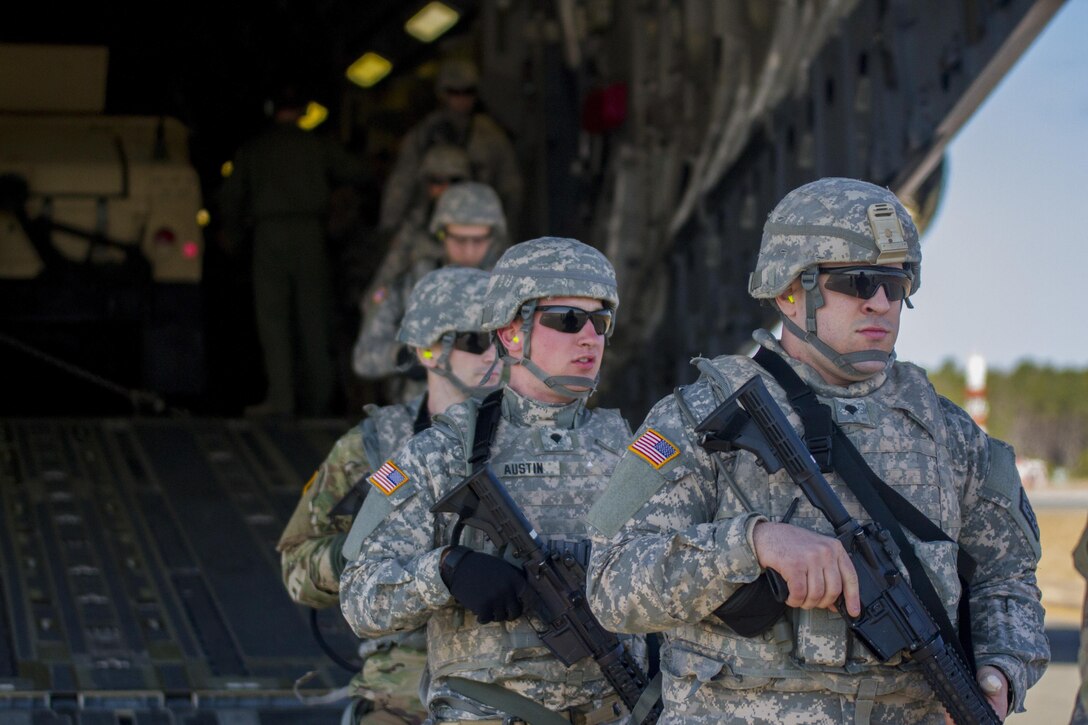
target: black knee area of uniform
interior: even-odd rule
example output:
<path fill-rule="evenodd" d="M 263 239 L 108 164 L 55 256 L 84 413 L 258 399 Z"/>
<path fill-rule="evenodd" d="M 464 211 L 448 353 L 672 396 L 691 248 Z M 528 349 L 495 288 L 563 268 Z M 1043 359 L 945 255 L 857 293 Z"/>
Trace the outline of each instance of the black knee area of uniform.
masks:
<path fill-rule="evenodd" d="M 454 546 L 446 553 L 440 568 L 441 577 L 456 600 L 467 609 L 473 612 L 481 623 L 514 620 L 521 616 L 523 609 L 522 596 L 526 587 L 526 577 L 524 571 L 500 558 L 472 550 L 463 546 Z"/>

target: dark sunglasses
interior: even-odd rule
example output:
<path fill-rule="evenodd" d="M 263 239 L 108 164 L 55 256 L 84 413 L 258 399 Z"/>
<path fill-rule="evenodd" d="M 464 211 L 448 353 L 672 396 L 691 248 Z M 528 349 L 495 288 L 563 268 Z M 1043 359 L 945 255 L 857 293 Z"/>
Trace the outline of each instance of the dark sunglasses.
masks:
<path fill-rule="evenodd" d="M 536 307 L 536 311 L 540 313 L 540 325 L 565 333 L 577 333 L 584 327 L 587 321 L 592 321 L 594 331 L 599 335 L 605 335 L 610 332 L 613 320 L 613 311 L 607 308 L 592 311 L 588 311 L 575 307 L 563 305 L 545 305 Z"/>
<path fill-rule="evenodd" d="M 491 232 L 481 235 L 460 235 L 447 232 L 443 232 L 442 238 L 450 241 L 456 244 L 485 244 L 490 243 L 492 236 Z"/>
<path fill-rule="evenodd" d="M 465 181 L 465 177 L 455 176 L 450 177 L 444 176 L 428 175 L 424 178 L 427 184 L 436 185 L 445 185 L 456 184 Z"/>
<path fill-rule="evenodd" d="M 465 352 L 477 355 L 482 354 L 488 350 L 491 346 L 490 337 L 489 333 L 481 332 L 457 332 L 452 343 L 452 348 Z"/>
<path fill-rule="evenodd" d="M 863 299 L 871 299 L 882 286 L 889 301 L 899 301 L 909 297 L 913 281 L 911 273 L 906 270 L 890 267 L 856 266 L 846 267 L 818 267 L 819 273 L 828 275 L 824 286 L 829 290 Z"/>

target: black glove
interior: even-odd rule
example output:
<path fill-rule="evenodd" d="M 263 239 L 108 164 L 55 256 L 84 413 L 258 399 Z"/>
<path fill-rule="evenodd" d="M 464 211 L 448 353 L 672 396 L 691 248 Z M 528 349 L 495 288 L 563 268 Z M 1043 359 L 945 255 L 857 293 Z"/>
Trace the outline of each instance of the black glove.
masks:
<path fill-rule="evenodd" d="M 444 556 L 440 569 L 441 577 L 456 600 L 476 615 L 480 623 L 514 620 L 521 616 L 523 609 L 521 598 L 526 586 L 526 577 L 524 571 L 500 558 L 478 552 L 463 546 L 453 546 Z"/>

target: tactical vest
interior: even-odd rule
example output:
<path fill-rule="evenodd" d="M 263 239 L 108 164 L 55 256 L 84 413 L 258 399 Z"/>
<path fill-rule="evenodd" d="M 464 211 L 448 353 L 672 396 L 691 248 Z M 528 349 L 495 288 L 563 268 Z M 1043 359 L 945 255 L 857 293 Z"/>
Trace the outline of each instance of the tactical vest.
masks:
<path fill-rule="evenodd" d="M 605 486 L 626 442 L 628 427 L 617 411 L 597 409 L 575 428 L 557 428 L 546 424 L 523 427 L 501 419 L 494 437 L 490 464 L 537 532 L 552 546 L 572 549 L 585 566 L 588 559 L 588 529 L 582 517 Z M 433 614 L 428 623 L 429 664 L 433 679 L 475 672 L 470 678 L 506 684 L 517 692 L 517 680 L 529 679 L 578 687 L 577 699 L 563 703 L 567 706 L 586 703 L 603 696 L 612 689 L 590 657 L 567 668 L 544 647 L 525 617 L 509 622 L 480 624 L 472 613 L 458 607 L 446 607 Z M 453 421 L 443 416 L 434 425 L 455 438 L 464 451 L 471 451 L 475 414 L 474 409 L 468 420 Z M 496 550 L 481 532 L 465 527 L 460 543 L 495 555 Z M 459 481 L 467 472 L 467 455 L 448 472 L 450 481 Z M 438 546 L 449 543 L 449 529 L 439 526 Z"/>
<path fill-rule="evenodd" d="M 912 667 L 902 668 L 899 655 L 888 663 L 879 663 L 865 647 L 850 636 L 844 618 L 826 610 L 789 609 L 790 617 L 759 637 L 745 638 L 735 634 L 714 617 L 675 629 L 661 664 L 673 686 L 691 687 L 692 693 L 669 692 L 668 699 L 682 702 L 704 683 L 730 690 L 757 687 L 785 691 L 829 690 L 845 695 L 858 695 L 860 680 L 869 680 L 866 688 L 874 697 L 899 690 L 913 696 L 930 697 L 927 685 Z M 961 525 L 959 497 L 948 446 L 948 433 L 936 393 L 920 368 L 896 363 L 884 384 L 867 396 L 846 399 L 818 396 L 877 475 L 911 501 L 920 511 L 955 540 Z M 733 476 L 756 508 L 774 521 L 780 520 L 797 496 L 801 502 L 789 523 L 832 536 L 831 524 L 811 505 L 784 471 L 768 476 L 749 455 L 736 457 Z M 919 543 L 908 534 L 954 624 L 960 589 L 956 573 L 956 544 L 948 542 Z M 750 360 L 734 357 L 700 362 L 699 367 L 714 388 L 726 393 L 761 370 Z M 838 474 L 828 474 L 827 479 L 852 516 L 864 523 L 870 520 Z M 717 519 L 731 518 L 742 511 L 718 510 Z"/>

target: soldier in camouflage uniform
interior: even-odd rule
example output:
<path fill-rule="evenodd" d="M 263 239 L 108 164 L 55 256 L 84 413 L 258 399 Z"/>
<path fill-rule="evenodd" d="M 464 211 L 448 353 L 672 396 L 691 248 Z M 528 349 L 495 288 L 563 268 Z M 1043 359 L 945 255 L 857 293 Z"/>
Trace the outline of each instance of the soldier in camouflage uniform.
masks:
<path fill-rule="evenodd" d="M 748 451 L 708 454 L 692 429 L 740 385 L 758 374 L 795 427 L 801 424 L 781 386 L 752 358 L 730 355 L 694 361 L 701 378 L 657 403 L 632 441 L 588 519 L 597 532 L 587 584 L 591 605 L 605 626 L 627 632 L 665 632 L 661 656 L 665 723 L 945 723 L 943 708 L 915 666 L 898 656 L 882 664 L 852 635 L 834 603 L 840 596 L 855 617 L 860 608 L 856 570 L 826 519 L 810 504 L 784 470 L 769 476 Z M 917 230 L 901 203 L 886 189 L 851 179 L 822 179 L 788 193 L 768 218 L 749 293 L 776 305 L 784 325 L 781 341 L 760 329 L 754 339 L 809 385 L 875 473 L 950 537 L 914 546 L 954 627 L 960 591 L 956 568 L 958 546 L 978 562 L 969 592 L 978 680 L 998 716 L 1022 709 L 1026 691 L 1041 677 L 1049 657 L 1035 572 L 1040 551 L 1036 521 L 1020 483 L 1010 446 L 988 437 L 963 410 L 937 395 L 921 368 L 895 361 L 893 349 L 904 299 L 919 287 L 921 254 Z M 742 638 L 713 613 L 740 586 L 757 578 L 766 567 L 778 571 L 790 587 L 784 615 L 761 634 Z M 824 474 L 850 513 L 864 523 L 871 519 L 836 471 Z"/>
<path fill-rule="evenodd" d="M 414 434 L 430 426 L 432 417 L 472 394 L 483 395 L 498 385 L 499 373 L 495 353 L 480 325 L 488 273 L 474 268 L 453 267 L 436 270 L 423 277 L 412 293 L 397 338 L 415 352 L 427 373 L 427 391 L 408 402 L 379 408 L 369 404 L 366 419 L 338 440 L 325 461 L 304 488 L 302 497 L 278 544 L 285 586 L 293 600 L 318 609 L 333 605 L 339 600 L 339 577 L 345 562 L 342 552 L 353 512 L 333 511 L 375 467 Z M 389 647 L 389 640 L 363 642 L 365 652 L 381 651 L 367 658 L 364 671 L 353 680 L 350 688 L 354 696 L 368 700 L 385 713 L 369 715 L 366 722 L 418 722 L 423 714 L 416 692 L 424 662 L 421 632 L 416 647 Z M 400 642 L 406 635 L 397 635 L 392 641 Z M 359 490 L 364 495 L 370 486 L 362 486 Z"/>
<path fill-rule="evenodd" d="M 1080 675 L 1080 686 L 1074 704 L 1074 710 L 1069 725 L 1088 725 L 1088 594 L 1086 594 L 1083 609 L 1083 615 L 1078 656 L 1078 664 Z M 1073 552 L 1073 560 L 1076 570 L 1088 580 L 1088 526 L 1086 526 Z"/>
<path fill-rule="evenodd" d="M 419 198 L 397 223 L 388 248 L 363 299 L 364 303 L 376 292 L 394 281 L 410 269 L 412 260 L 426 255 L 426 250 L 432 249 L 437 244 L 428 229 L 438 200 L 450 186 L 471 180 L 471 165 L 467 154 L 462 148 L 447 144 L 432 146 L 425 154 L 418 172 L 416 184 L 419 191 Z M 440 249 L 435 256 L 441 256 Z"/>
<path fill-rule="evenodd" d="M 445 264 L 489 268 L 494 262 L 494 251 L 506 243 L 506 221 L 499 198 L 489 186 L 476 182 L 463 182 L 453 185 L 442 194 L 431 217 L 427 236 L 418 235 L 403 248 L 401 270 L 396 275 L 379 280 L 364 301 L 361 327 L 353 351 L 353 368 L 363 379 L 379 379 L 405 372 L 409 368 L 394 334 L 405 308 L 404 302 L 413 286 L 423 275 Z M 393 400 L 403 400 L 417 393 L 419 385 L 406 385 L 404 379 L 394 380 L 388 393 Z"/>
<path fill-rule="evenodd" d="M 265 401 L 247 410 L 247 414 L 290 415 L 296 412 L 310 416 L 327 414 L 336 384 L 331 323 L 333 317 L 332 272 L 325 232 L 331 192 L 338 185 L 354 184 L 362 177 L 363 165 L 334 141 L 296 126 L 307 105 L 292 86 L 283 88 L 276 99 L 272 126 L 241 146 L 220 194 L 226 234 L 233 245 L 238 245 L 250 231 L 253 242 L 252 264 L 255 313 L 268 384 Z"/>
<path fill-rule="evenodd" d="M 492 437 L 479 445 L 536 531 L 552 546 L 568 550 L 586 561 L 586 530 L 581 518 L 606 481 L 630 428 L 617 411 L 586 408 L 586 400 L 596 387 L 605 344 L 618 302 L 613 266 L 597 250 L 571 239 L 541 238 L 510 247 L 493 270 L 485 307 L 485 323 L 509 368 L 510 380 L 500 399 L 491 396 L 483 407 L 472 401 L 451 408 L 427 431 L 412 439 L 368 480 L 375 486 L 354 526 L 369 526 L 360 557 L 347 565 L 341 581 L 343 613 L 358 634 L 372 636 L 427 625 L 428 658 L 431 680 L 426 699 L 434 722 L 502 723 L 506 717 L 525 719 L 526 699 L 584 725 L 615 720 L 623 710 L 596 663 L 588 658 L 567 668 L 544 647 L 522 611 L 520 596 L 526 585 L 523 570 L 493 555 L 494 547 L 475 529 L 465 528 L 459 546 L 449 547 L 452 519 L 430 513 L 431 505 L 469 474 L 469 456 L 476 444 L 476 417 L 489 415 L 489 406 L 502 406 Z M 643 657 L 642 639 L 628 640 L 636 657 Z"/>
<path fill-rule="evenodd" d="M 437 143 L 452 144 L 465 150 L 471 162 L 473 180 L 485 183 L 496 189 L 510 218 L 516 219 L 521 207 L 523 183 L 514 149 L 505 132 L 491 116 L 476 109 L 479 74 L 475 64 L 465 59 L 453 58 L 442 62 L 436 82 L 436 91 L 441 107 L 431 113 L 409 131 L 402 141 L 397 159 L 383 189 L 379 225 L 383 229 L 395 229 L 408 210 L 418 202 L 419 192 L 415 182 L 417 171 L 427 150 Z"/>

